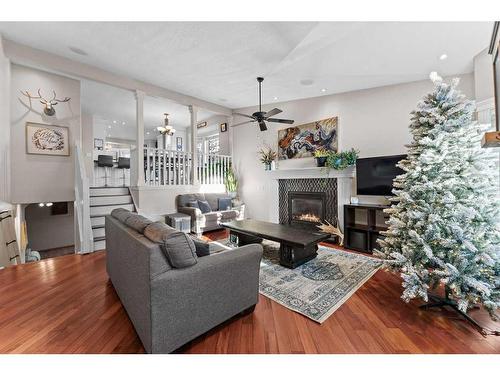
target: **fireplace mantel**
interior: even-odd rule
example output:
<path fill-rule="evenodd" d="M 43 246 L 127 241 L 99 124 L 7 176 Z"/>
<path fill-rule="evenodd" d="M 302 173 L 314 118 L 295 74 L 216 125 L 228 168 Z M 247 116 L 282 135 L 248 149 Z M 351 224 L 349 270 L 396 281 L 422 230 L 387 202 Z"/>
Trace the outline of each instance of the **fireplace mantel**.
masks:
<path fill-rule="evenodd" d="M 305 168 L 283 169 L 274 170 L 266 172 L 274 179 L 290 179 L 323 178 L 335 178 L 342 179 L 347 178 L 349 179 L 354 177 L 354 167 L 350 167 L 340 171 L 333 169 L 324 168 L 318 167 L 309 167 Z"/>

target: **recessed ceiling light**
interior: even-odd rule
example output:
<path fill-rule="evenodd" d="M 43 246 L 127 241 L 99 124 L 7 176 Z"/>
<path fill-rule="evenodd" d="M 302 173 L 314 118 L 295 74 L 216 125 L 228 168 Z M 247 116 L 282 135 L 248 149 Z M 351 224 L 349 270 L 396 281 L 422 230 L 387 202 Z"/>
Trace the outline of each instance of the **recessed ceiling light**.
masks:
<path fill-rule="evenodd" d="M 50 207 L 54 204 L 51 202 L 50 202 L 46 203 L 47 208 L 48 207 Z"/>
<path fill-rule="evenodd" d="M 273 99 L 274 100 L 278 100 L 278 97 L 275 96 Z"/>
<path fill-rule="evenodd" d="M 115 120 L 113 120 L 113 123 L 116 124 L 118 122 Z"/>
<path fill-rule="evenodd" d="M 151 132 L 146 132 L 146 135 L 149 135 L 150 133 Z"/>
<path fill-rule="evenodd" d="M 39 207 L 44 207 L 45 204 L 43 203 L 39 203 Z"/>
<path fill-rule="evenodd" d="M 311 79 L 304 79 L 300 81 L 300 84 L 305 86 L 309 86 L 313 84 L 315 82 Z"/>
<path fill-rule="evenodd" d="M 89 54 L 83 50 L 79 48 L 70 46 L 71 47 L 68 47 L 71 51 L 79 55 L 86 56 Z"/>
<path fill-rule="evenodd" d="M 323 93 L 327 91 L 327 89 L 326 88 L 322 88 L 320 91 Z"/>
<path fill-rule="evenodd" d="M 442 54 L 439 58 L 440 60 L 444 60 L 447 59 L 448 55 L 447 57 L 447 54 Z"/>
<path fill-rule="evenodd" d="M 123 121 L 122 124 L 123 125 L 127 124 Z"/>
<path fill-rule="evenodd" d="M 108 125 L 108 129 L 111 129 L 111 125 Z"/>

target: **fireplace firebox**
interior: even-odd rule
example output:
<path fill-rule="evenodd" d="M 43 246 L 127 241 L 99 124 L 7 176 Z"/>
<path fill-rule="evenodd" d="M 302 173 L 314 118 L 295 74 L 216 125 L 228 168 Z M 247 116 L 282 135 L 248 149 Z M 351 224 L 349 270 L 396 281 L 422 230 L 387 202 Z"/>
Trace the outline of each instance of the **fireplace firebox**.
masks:
<path fill-rule="evenodd" d="M 325 214 L 326 194 L 323 192 L 304 192 L 290 191 L 288 194 L 288 212 L 289 224 L 304 227 L 315 227 L 325 220 Z"/>

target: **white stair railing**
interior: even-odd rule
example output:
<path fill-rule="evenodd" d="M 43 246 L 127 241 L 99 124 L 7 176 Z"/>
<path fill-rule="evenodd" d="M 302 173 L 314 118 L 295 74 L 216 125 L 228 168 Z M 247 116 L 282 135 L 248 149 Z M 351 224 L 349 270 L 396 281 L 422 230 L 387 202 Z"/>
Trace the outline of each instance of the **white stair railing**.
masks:
<path fill-rule="evenodd" d="M 75 163 L 75 215 L 76 239 L 75 244 L 76 248 L 76 252 L 81 254 L 86 253 L 93 252 L 94 249 L 92 228 L 90 218 L 90 207 L 89 182 L 86 174 L 82 152 L 79 145 L 75 143 L 75 150 L 74 155 Z"/>
<path fill-rule="evenodd" d="M 148 147 L 144 147 L 144 164 L 145 186 L 164 186 L 193 185 L 193 172 L 198 173 L 197 174 L 198 179 L 201 184 L 208 184 L 212 185 L 224 183 L 224 177 L 232 162 L 232 157 L 224 155 L 198 154 L 197 170 L 193 171 L 193 155 L 191 152 L 168 150 Z"/>

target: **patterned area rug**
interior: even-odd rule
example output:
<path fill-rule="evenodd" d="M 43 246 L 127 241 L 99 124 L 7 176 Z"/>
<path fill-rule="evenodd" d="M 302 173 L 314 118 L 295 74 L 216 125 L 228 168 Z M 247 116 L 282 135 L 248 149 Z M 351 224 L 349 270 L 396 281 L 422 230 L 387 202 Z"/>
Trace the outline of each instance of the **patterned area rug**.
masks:
<path fill-rule="evenodd" d="M 259 289 L 260 293 L 282 305 L 307 317 L 319 323 L 323 322 L 332 314 L 373 275 L 380 268 L 381 264 L 379 260 L 362 255 L 331 248 L 319 246 L 318 257 L 292 270 L 279 265 L 279 244 L 265 239 L 262 243 L 264 250 L 260 271 L 260 282 Z M 230 249 L 231 245 L 228 240 L 218 241 L 218 245 L 222 245 L 226 249 Z"/>

